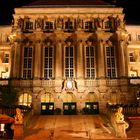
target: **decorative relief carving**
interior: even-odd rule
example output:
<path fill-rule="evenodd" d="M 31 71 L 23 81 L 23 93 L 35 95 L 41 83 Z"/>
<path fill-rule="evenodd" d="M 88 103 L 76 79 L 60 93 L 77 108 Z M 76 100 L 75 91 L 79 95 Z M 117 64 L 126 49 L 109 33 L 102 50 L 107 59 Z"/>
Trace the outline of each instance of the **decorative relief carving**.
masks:
<path fill-rule="evenodd" d="M 106 16 L 94 14 L 87 14 L 85 17 L 81 15 L 76 15 L 64 16 L 64 15 L 60 17 L 59 15 L 56 19 L 54 16 L 54 18 L 52 17 L 48 19 L 48 17 L 44 16 L 44 18 L 42 17 L 38 17 L 37 19 L 33 20 L 32 18 L 28 17 L 27 16 L 23 18 L 19 17 L 17 20 L 17 27 L 23 29 L 33 29 L 35 25 L 35 29 L 40 29 L 45 30 L 46 22 L 49 22 L 50 22 L 50 25 L 47 23 L 47 27 L 48 26 L 51 26 L 49 30 L 53 28 L 60 29 L 65 29 L 69 28 L 70 30 L 83 29 L 85 30 L 85 24 L 87 24 L 86 22 L 88 21 L 93 26 L 92 28 L 96 29 L 100 29 L 99 28 L 104 30 L 105 28 L 109 28 L 114 31 L 114 30 L 118 30 L 120 28 L 124 29 L 125 27 L 125 23 L 122 18 L 121 15 L 109 15 L 109 14 Z M 91 25 L 89 27 L 87 26 L 86 28 L 91 28 Z"/>

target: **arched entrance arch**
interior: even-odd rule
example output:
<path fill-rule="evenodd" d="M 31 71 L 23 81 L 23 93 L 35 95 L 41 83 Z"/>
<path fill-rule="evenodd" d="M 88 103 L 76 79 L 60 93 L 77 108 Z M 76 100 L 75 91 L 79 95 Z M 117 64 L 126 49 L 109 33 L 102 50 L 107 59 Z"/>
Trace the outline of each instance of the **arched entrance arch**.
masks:
<path fill-rule="evenodd" d="M 53 94 L 49 92 L 45 92 L 43 95 L 42 93 L 40 97 L 41 103 L 44 102 L 49 102 L 47 103 L 51 102 L 54 102 L 54 98 Z"/>

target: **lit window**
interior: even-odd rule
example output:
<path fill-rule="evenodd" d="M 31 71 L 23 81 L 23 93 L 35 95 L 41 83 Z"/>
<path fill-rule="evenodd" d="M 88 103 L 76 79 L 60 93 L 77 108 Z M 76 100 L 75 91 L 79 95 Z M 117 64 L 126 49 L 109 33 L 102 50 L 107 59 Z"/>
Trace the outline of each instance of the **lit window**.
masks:
<path fill-rule="evenodd" d="M 134 52 L 130 52 L 129 55 L 129 61 L 131 62 L 135 62 L 135 59 Z"/>
<path fill-rule="evenodd" d="M 28 79 L 28 78 L 32 78 L 32 68 L 33 54 L 32 55 L 33 51 L 31 47 L 25 47 L 24 50 L 24 57 L 23 70 L 23 78 Z"/>
<path fill-rule="evenodd" d="M 86 47 L 86 77 L 89 78 L 95 78 L 95 47 L 93 46 L 88 47 L 90 46 Z"/>
<path fill-rule="evenodd" d="M 115 78 L 116 76 L 116 72 L 115 57 L 115 51 L 113 46 L 109 46 L 111 47 L 106 47 L 106 63 L 107 77 L 111 78 Z"/>
<path fill-rule="evenodd" d="M 44 50 L 44 78 L 47 79 L 54 77 L 53 76 L 53 47 L 49 46 L 47 47 L 45 47 Z"/>
<path fill-rule="evenodd" d="M 46 93 L 41 95 L 41 102 L 54 102 L 54 98 L 52 94 L 48 92 Z"/>
<path fill-rule="evenodd" d="M 31 106 L 32 100 L 32 96 L 28 93 L 24 93 L 20 95 L 19 98 L 19 105 Z"/>
<path fill-rule="evenodd" d="M 66 78 L 70 78 L 74 77 L 74 47 L 72 46 L 69 46 L 65 47 L 65 76 Z"/>

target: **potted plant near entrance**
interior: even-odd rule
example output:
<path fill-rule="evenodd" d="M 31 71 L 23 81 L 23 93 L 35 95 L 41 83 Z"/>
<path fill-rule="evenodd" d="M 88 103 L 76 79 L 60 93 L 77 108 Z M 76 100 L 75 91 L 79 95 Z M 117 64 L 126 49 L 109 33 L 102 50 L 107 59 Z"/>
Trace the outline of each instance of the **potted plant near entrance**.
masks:
<path fill-rule="evenodd" d="M 55 108 L 55 111 L 54 111 L 56 115 L 60 115 L 61 113 L 61 109 L 59 108 Z"/>

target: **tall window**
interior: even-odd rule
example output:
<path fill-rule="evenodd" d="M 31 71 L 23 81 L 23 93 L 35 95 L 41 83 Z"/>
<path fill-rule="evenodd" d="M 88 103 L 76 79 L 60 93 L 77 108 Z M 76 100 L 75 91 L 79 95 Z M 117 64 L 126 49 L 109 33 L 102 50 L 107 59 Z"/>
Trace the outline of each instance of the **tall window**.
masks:
<path fill-rule="evenodd" d="M 88 47 L 90 46 L 86 47 L 86 77 L 89 78 L 95 78 L 95 47 L 93 46 Z"/>
<path fill-rule="evenodd" d="M 23 65 L 24 63 L 23 68 L 23 78 L 28 79 L 28 78 L 32 78 L 32 67 L 33 63 L 32 65 L 33 61 L 33 51 L 32 47 L 25 47 L 24 50 L 24 61 Z"/>
<path fill-rule="evenodd" d="M 74 47 L 73 46 L 69 46 L 65 48 L 65 76 L 66 78 L 70 78 L 74 77 Z"/>
<path fill-rule="evenodd" d="M 53 76 L 53 47 L 45 47 L 44 50 L 44 78 L 47 79 L 54 77 Z"/>
<path fill-rule="evenodd" d="M 115 57 L 115 51 L 113 46 L 108 46 L 110 47 L 106 47 L 106 65 L 107 77 L 111 78 L 115 78 L 116 76 L 116 72 Z"/>
<path fill-rule="evenodd" d="M 19 98 L 19 103 L 18 104 L 20 105 L 31 106 L 32 100 L 32 96 L 28 93 L 24 93 L 20 95 Z"/>

